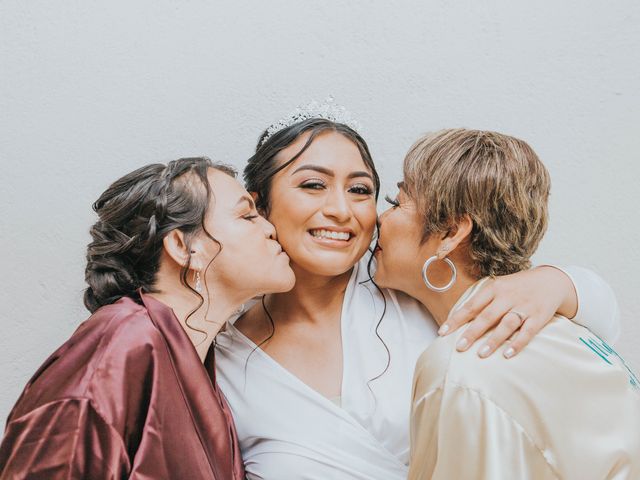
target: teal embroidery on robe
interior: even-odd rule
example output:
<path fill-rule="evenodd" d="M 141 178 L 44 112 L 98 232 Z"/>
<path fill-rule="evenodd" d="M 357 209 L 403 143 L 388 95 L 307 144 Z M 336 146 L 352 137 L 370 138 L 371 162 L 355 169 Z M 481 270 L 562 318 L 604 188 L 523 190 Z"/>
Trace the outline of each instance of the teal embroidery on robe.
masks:
<path fill-rule="evenodd" d="M 626 370 L 629 376 L 629 382 L 634 389 L 640 389 L 640 381 L 635 374 L 626 363 L 624 359 L 612 348 L 603 340 L 598 337 L 597 335 L 593 334 L 593 338 L 587 338 L 579 337 L 579 340 L 603 360 L 610 365 L 613 365 L 611 359 L 617 358 L 619 362 Z"/>

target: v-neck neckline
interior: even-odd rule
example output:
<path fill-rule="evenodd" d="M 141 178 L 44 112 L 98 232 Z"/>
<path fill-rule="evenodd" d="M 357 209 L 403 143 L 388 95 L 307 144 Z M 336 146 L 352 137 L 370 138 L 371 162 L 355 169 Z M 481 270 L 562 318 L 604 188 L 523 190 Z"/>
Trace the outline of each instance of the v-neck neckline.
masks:
<path fill-rule="evenodd" d="M 341 324 L 342 348 L 343 360 L 341 394 L 342 405 L 338 406 L 330 399 L 311 387 L 268 354 L 230 322 L 225 333 L 229 341 L 220 342 L 220 346 L 225 349 L 230 348 L 229 353 L 235 351 L 235 355 L 246 358 L 254 353 L 265 362 L 262 368 L 267 368 L 283 379 L 289 389 L 295 392 L 302 393 L 310 401 L 315 402 L 322 406 L 327 413 L 337 416 L 373 441 L 400 468 L 407 469 L 406 464 L 402 461 L 384 444 L 383 440 L 379 438 L 360 421 L 359 409 L 355 408 L 361 400 L 348 393 L 354 390 L 348 388 L 352 375 L 353 362 L 349 361 L 350 357 L 346 354 L 349 342 L 353 340 L 348 334 L 353 325 L 347 320 L 352 313 L 352 305 L 359 286 L 362 282 L 358 281 L 363 265 L 362 259 L 355 265 L 344 295 L 340 320 Z M 233 337 L 238 342 L 237 349 L 233 347 Z M 283 388 L 276 385 L 274 388 Z"/>
<path fill-rule="evenodd" d="M 234 326 L 230 325 L 228 332 L 231 335 L 236 335 L 248 348 L 255 349 L 254 351 L 270 365 L 289 379 L 288 383 L 297 390 L 302 390 L 308 396 L 324 405 L 326 409 L 344 420 L 366 435 L 379 446 L 381 450 L 385 451 L 394 462 L 401 468 L 407 468 L 405 464 L 393 453 L 369 430 L 350 412 L 344 408 L 345 403 L 344 390 L 342 391 L 341 400 L 342 406 L 338 406 L 334 401 L 315 390 L 283 366 L 260 348 L 250 339 Z M 343 379 L 345 370 L 343 361 Z"/>
<path fill-rule="evenodd" d="M 319 397 L 327 404 L 331 405 L 335 409 L 342 411 L 351 417 L 343 407 L 347 399 L 345 396 L 345 378 L 347 370 L 347 362 L 348 358 L 345 352 L 345 312 L 347 308 L 348 300 L 352 297 L 355 283 L 353 278 L 357 278 L 358 270 L 360 266 L 359 262 L 354 265 L 353 270 L 347 284 L 342 302 L 340 317 L 341 350 L 342 356 L 342 369 L 341 374 L 340 397 L 342 400 L 342 406 L 339 406 L 328 397 L 324 395 L 312 387 L 280 363 L 239 330 L 235 325 L 229 323 L 230 333 L 235 334 L 239 337 L 249 346 L 269 363 L 279 370 L 285 373 L 288 378 L 296 385 L 308 392 L 314 397 Z"/>

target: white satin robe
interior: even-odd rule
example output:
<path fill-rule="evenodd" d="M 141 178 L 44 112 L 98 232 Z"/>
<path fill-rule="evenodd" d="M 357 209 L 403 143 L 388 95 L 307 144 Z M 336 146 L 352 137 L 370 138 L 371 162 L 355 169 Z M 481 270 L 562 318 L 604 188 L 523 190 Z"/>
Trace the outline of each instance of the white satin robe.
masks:
<path fill-rule="evenodd" d="M 462 353 L 455 352 L 455 344 L 461 333 L 435 340 L 418 360 L 415 373 L 411 425 L 411 465 L 409 479 L 545 480 L 550 479 L 598 480 L 640 479 L 640 380 L 611 347 L 587 329 L 562 317 L 555 317 L 519 355 L 507 361 L 500 353 L 483 360 L 476 355 L 477 347 Z M 476 284 L 462 300 L 469 298 L 480 285 Z"/>
<path fill-rule="evenodd" d="M 390 352 L 390 367 L 379 379 L 371 380 L 384 370 L 388 357 L 383 343 L 377 338 L 375 330 L 384 308 L 384 298 L 368 280 L 366 255 L 355 267 L 345 293 L 341 320 L 343 356 L 343 374 L 340 406 L 313 390 L 271 358 L 231 325 L 217 337 L 216 358 L 217 378 L 232 410 L 248 479 L 291 480 L 365 479 L 398 480 L 406 478 L 409 460 L 409 421 L 413 372 L 418 355 L 436 338 L 436 324 L 426 310 L 415 300 L 399 292 L 384 290 L 386 312 L 378 330 Z M 615 296 L 611 295 L 599 301 L 605 306 L 582 304 L 580 316 L 585 319 L 597 318 L 595 328 L 610 333 L 617 328 Z M 578 291 L 595 287 L 611 292 L 609 288 L 598 276 L 587 270 L 574 268 L 571 272 Z M 608 316 L 588 314 L 594 310 L 599 312 L 603 308 L 609 312 Z"/>

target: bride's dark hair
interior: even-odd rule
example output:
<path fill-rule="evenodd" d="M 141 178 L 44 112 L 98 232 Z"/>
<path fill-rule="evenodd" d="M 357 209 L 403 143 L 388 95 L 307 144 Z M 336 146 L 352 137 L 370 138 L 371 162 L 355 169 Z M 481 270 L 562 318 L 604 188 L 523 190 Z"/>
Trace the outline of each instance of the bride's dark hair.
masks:
<path fill-rule="evenodd" d="M 175 159 L 167 164 L 152 164 L 144 166 L 115 181 L 98 199 L 92 206 L 100 219 L 89 229 L 93 240 L 87 247 L 85 279 L 89 285 L 84 294 L 84 303 L 87 309 L 92 312 L 125 296 L 135 298 L 138 289 L 147 292 L 154 292 L 155 278 L 159 268 L 164 236 L 176 228 L 183 232 L 188 246 L 194 234 L 202 231 L 213 240 L 217 242 L 206 230 L 204 220 L 212 193 L 207 176 L 208 168 L 214 168 L 235 177 L 235 171 L 226 165 L 216 164 L 204 157 Z M 190 288 L 186 279 L 191 256 L 181 272 L 181 283 Z"/>

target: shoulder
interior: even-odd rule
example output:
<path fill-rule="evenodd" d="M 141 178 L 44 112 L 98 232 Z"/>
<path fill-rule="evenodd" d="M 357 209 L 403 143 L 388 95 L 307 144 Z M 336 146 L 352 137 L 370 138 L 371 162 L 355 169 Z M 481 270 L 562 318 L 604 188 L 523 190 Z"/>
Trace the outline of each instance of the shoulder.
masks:
<path fill-rule="evenodd" d="M 457 352 L 456 347 L 457 340 L 464 334 L 464 327 L 447 336 L 436 339 L 420 358 L 416 370 L 416 376 L 424 385 L 439 384 L 448 391 L 471 390 L 500 406 L 517 418 L 528 415 L 526 405 L 543 401 L 547 403 L 560 402 L 570 393 L 570 388 L 563 379 L 585 375 L 592 371 L 595 360 L 589 357 L 589 353 L 579 338 L 587 330 L 563 318 L 555 318 L 536 335 L 529 344 L 515 357 L 507 360 L 503 354 L 508 345 L 504 345 L 487 358 L 479 358 L 478 351 L 488 334 L 481 338 L 465 352 Z"/>
<path fill-rule="evenodd" d="M 84 324 L 101 329 L 105 332 L 117 330 L 123 325 L 139 325 L 144 324 L 146 319 L 149 319 L 149 315 L 145 307 L 130 298 L 122 298 L 115 303 L 103 306 L 94 312 Z"/>
<path fill-rule="evenodd" d="M 86 335 L 99 335 L 103 346 L 107 345 L 111 342 L 117 342 L 123 346 L 133 346 L 145 344 L 157 344 L 162 338 L 160 332 L 153 322 L 146 308 L 129 298 L 123 298 L 113 304 L 104 306 L 99 309 L 86 321 L 80 327 L 76 333 L 82 333 Z"/>
<path fill-rule="evenodd" d="M 423 396 L 433 391 L 443 387 L 448 375 L 455 349 L 456 336 L 455 333 L 448 336 L 436 338 L 423 353 L 419 356 L 415 366 L 414 381 L 414 400 L 417 400 L 416 396 Z"/>
<path fill-rule="evenodd" d="M 119 373 L 128 374 L 130 370 L 141 371 L 141 365 L 151 363 L 158 350 L 165 350 L 166 341 L 145 307 L 128 298 L 123 298 L 113 304 L 101 307 L 87 320 L 83 323 L 62 348 L 60 367 L 69 366 L 74 361 L 88 372 L 105 368 L 114 374 Z"/>
<path fill-rule="evenodd" d="M 487 358 L 481 358 L 477 355 L 479 349 L 489 334 L 489 332 L 479 339 L 467 350 L 463 352 L 457 351 L 456 345 L 464 333 L 466 327 L 462 327 L 445 337 L 438 337 L 427 349 L 419 359 L 416 371 L 420 368 L 421 375 L 430 381 L 436 380 L 450 388 L 466 388 L 480 392 L 494 392 L 496 387 L 509 384 L 513 377 L 523 373 L 531 367 L 531 362 L 538 355 L 529 349 L 530 345 L 526 348 L 514 359 L 506 359 L 502 354 L 505 346 L 500 348 L 492 355 Z"/>
<path fill-rule="evenodd" d="M 97 379 L 101 378 L 103 374 L 107 374 L 111 377 L 118 376 L 126 378 L 128 382 L 133 382 L 137 379 L 141 380 L 151 373 L 156 363 L 168 355 L 166 338 L 154 322 L 150 314 L 146 308 L 129 299 L 123 299 L 114 304 L 100 308 L 87 322 L 87 329 L 92 329 L 91 336 L 96 337 L 88 342 L 85 348 L 89 345 L 95 345 L 95 349 L 89 356 L 87 366 L 98 376 L 91 374 L 91 383 L 95 384 Z"/>
<path fill-rule="evenodd" d="M 116 303 L 102 307 L 78 327 L 72 336 L 47 359 L 29 381 L 15 407 L 11 415 L 20 415 L 48 403 L 71 397 L 92 398 L 101 396 L 95 392 L 106 392 L 109 398 L 120 388 L 125 385 L 142 385 L 146 377 L 152 370 L 155 354 L 162 341 L 162 337 L 153 324 L 145 308 L 130 299 L 122 299 Z"/>
<path fill-rule="evenodd" d="M 530 350 L 531 344 L 526 348 L 515 358 L 508 360 L 502 354 L 504 347 L 498 349 L 494 354 L 487 358 L 479 358 L 478 350 L 488 335 L 482 337 L 466 351 L 458 352 L 455 345 L 463 335 L 466 328 L 462 327 L 447 336 L 436 338 L 428 348 L 422 353 L 416 364 L 414 384 L 426 392 L 437 388 L 450 389 L 466 388 L 483 394 L 487 393 L 491 398 L 498 391 L 505 388 L 512 388 L 512 382 L 513 378 L 526 373 L 531 367 L 531 362 L 538 355 Z"/>

